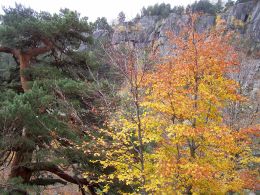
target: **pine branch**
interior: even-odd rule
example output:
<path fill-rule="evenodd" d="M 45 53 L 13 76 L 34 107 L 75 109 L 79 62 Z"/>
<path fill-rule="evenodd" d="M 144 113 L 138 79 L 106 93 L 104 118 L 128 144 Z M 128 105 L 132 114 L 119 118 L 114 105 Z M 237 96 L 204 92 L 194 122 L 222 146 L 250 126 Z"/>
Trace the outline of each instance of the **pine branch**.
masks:
<path fill-rule="evenodd" d="M 34 185 L 39 185 L 43 186 L 54 185 L 58 183 L 65 185 L 68 183 L 60 179 L 43 178 L 38 178 L 38 179 L 31 180 L 29 183 L 29 184 Z"/>
<path fill-rule="evenodd" d="M 89 188 L 89 192 L 90 191 L 92 195 L 96 195 L 94 188 L 94 184 L 91 184 L 87 179 L 83 178 L 79 178 L 76 176 L 71 176 L 63 171 L 58 166 L 48 162 L 42 162 L 38 163 L 34 163 L 30 164 L 27 168 L 34 172 L 37 171 L 47 171 L 52 173 L 58 176 L 64 180 L 68 182 L 76 184 L 80 186 L 85 185 Z"/>
<path fill-rule="evenodd" d="M 14 53 L 15 53 L 13 49 L 6 47 L 0 47 L 0 52 L 9 53 L 14 55 Z"/>
<path fill-rule="evenodd" d="M 41 54 L 43 54 L 49 51 L 53 48 L 53 43 L 49 40 L 45 38 L 41 38 L 43 39 L 41 40 L 44 44 L 46 46 L 42 47 L 37 47 L 31 48 L 27 51 L 30 56 L 33 57 L 37 56 Z"/>

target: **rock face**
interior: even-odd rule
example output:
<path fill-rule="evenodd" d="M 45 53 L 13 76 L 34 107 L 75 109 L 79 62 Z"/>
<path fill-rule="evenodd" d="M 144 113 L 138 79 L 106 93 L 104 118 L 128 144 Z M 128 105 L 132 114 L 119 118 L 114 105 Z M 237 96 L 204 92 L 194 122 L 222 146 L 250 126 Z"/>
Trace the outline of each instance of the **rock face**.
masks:
<path fill-rule="evenodd" d="M 153 39 L 149 36 L 155 31 L 155 27 L 158 20 L 158 17 L 154 16 L 147 16 L 130 22 L 125 22 L 118 25 L 114 28 L 114 32 L 112 38 L 112 44 L 115 45 L 124 42 L 131 42 L 134 44 L 147 44 Z"/>
<path fill-rule="evenodd" d="M 260 101 L 260 59 L 254 59 L 250 57 L 244 57 L 239 67 L 240 71 L 233 74 L 229 76 L 234 79 L 239 83 L 240 87 L 240 91 L 244 96 L 249 97 L 247 101 L 243 103 L 243 107 L 237 106 L 239 107 L 233 108 L 234 114 L 235 124 L 239 126 L 240 127 L 247 127 L 253 124 L 259 124 L 260 122 L 260 118 L 258 117 L 260 113 L 259 111 Z"/>
<path fill-rule="evenodd" d="M 251 14 L 255 6 L 255 1 L 250 1 L 245 3 L 240 3 L 236 4 L 230 8 L 227 12 L 228 19 L 227 17 L 227 19 L 229 23 L 231 23 L 233 18 L 235 18 L 244 22 L 246 22 L 249 18 L 250 12 Z"/>
<path fill-rule="evenodd" d="M 159 41 L 161 45 L 167 44 L 166 33 L 168 31 L 178 31 L 181 26 L 187 22 L 187 15 L 178 15 L 172 12 L 168 17 L 164 19 L 160 19 L 155 16 L 146 16 L 139 19 L 136 19 L 130 22 L 125 22 L 114 27 L 115 32 L 112 37 L 112 43 L 115 45 L 120 43 L 129 41 L 134 44 L 147 45 L 155 40 Z M 238 30 L 244 38 L 246 38 L 252 45 L 253 49 L 260 49 L 260 0 L 253 0 L 248 2 L 235 4 L 235 5 L 231 7 L 220 16 L 227 21 L 228 26 L 232 29 Z M 216 16 L 208 15 L 202 15 L 199 20 L 197 28 L 199 32 L 211 27 L 215 24 Z"/>
<path fill-rule="evenodd" d="M 146 16 L 141 18 L 134 21 L 121 23 L 114 28 L 114 32 L 112 38 L 112 44 L 116 45 L 123 42 L 131 42 L 137 44 L 146 45 L 154 41 L 154 40 L 158 40 L 161 44 L 165 44 L 166 40 L 166 35 L 167 31 L 171 31 L 178 32 L 182 26 L 188 22 L 188 18 L 187 15 L 180 15 L 173 13 L 166 18 L 161 20 L 155 16 Z M 215 21 L 215 16 L 203 15 L 200 19 L 199 23 L 197 27 L 198 31 L 201 31 L 214 25 Z"/>
<path fill-rule="evenodd" d="M 255 6 L 251 13 L 252 17 L 251 16 L 251 21 L 248 22 L 250 22 L 249 27 L 247 30 L 247 33 L 250 34 L 250 35 L 253 39 L 254 40 L 258 42 L 259 44 L 260 42 L 260 1 L 258 1 L 258 2 Z"/>
<path fill-rule="evenodd" d="M 236 4 L 228 10 L 223 14 L 223 18 L 227 20 L 228 25 L 232 28 L 239 30 L 239 31 L 243 36 L 245 38 L 250 41 L 251 47 L 252 49 L 256 49 L 259 50 L 260 48 L 260 1 L 253 0 L 248 2 Z"/>

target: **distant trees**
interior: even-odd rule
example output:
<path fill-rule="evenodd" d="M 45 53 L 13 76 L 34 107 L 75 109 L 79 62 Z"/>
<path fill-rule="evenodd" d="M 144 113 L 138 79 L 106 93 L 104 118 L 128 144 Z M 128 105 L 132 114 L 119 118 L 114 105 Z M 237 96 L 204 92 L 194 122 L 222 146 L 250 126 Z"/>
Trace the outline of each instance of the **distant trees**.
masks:
<path fill-rule="evenodd" d="M 252 0 L 237 0 L 236 3 L 243 3 L 251 1 L 254 1 Z"/>
<path fill-rule="evenodd" d="M 164 18 L 168 17 L 170 13 L 183 14 L 185 10 L 183 6 L 174 6 L 172 9 L 170 4 L 160 3 L 162 4 L 156 4 L 152 6 L 148 6 L 147 8 L 143 7 L 141 11 L 141 15 L 144 16 L 158 16 L 162 18 Z M 196 12 L 201 12 L 210 14 L 214 15 L 219 12 L 221 12 L 223 8 L 223 4 L 222 0 L 218 0 L 216 4 L 211 3 L 209 0 L 198 0 L 200 1 L 196 1 L 192 4 L 187 6 L 186 8 L 186 12 L 191 12 L 189 11 Z"/>
<path fill-rule="evenodd" d="M 156 4 L 152 6 L 148 6 L 147 8 L 143 8 L 142 11 L 142 16 L 148 16 L 146 15 L 153 16 L 160 16 L 164 18 L 168 16 L 171 12 L 171 5 L 169 4 L 162 3 L 160 4 Z"/>
<path fill-rule="evenodd" d="M 119 23 L 121 23 L 125 22 L 126 17 L 124 12 L 121 11 L 118 15 L 118 19 L 117 17 Z"/>
<path fill-rule="evenodd" d="M 217 13 L 221 12 L 223 8 L 223 4 L 222 0 L 218 0 L 216 4 L 215 3 L 215 8 Z"/>
<path fill-rule="evenodd" d="M 185 10 L 183 6 L 174 6 L 172 9 L 170 4 L 160 3 L 162 4 L 157 4 L 150 6 L 146 7 L 148 8 L 143 7 L 141 11 L 141 16 L 158 16 L 162 18 L 164 18 L 168 17 L 170 13 L 183 14 Z M 223 8 L 224 4 L 222 0 L 219 0 L 215 3 L 213 3 L 209 0 L 198 0 L 191 4 L 186 7 L 186 12 L 192 11 L 193 12 L 200 12 L 209 14 L 214 15 L 222 11 L 224 7 Z M 229 7 L 235 4 L 233 0 L 228 0 L 226 4 L 225 3 L 225 7 Z M 236 3 L 242 3 L 251 1 L 253 0 L 237 0 Z"/>
<path fill-rule="evenodd" d="M 162 4 L 156 4 L 152 6 L 148 6 L 147 8 L 143 7 L 141 13 L 142 16 L 158 16 L 164 18 L 166 18 L 171 13 L 175 13 L 179 14 L 183 13 L 184 9 L 184 7 L 182 6 L 176 6 L 172 8 L 170 4 L 160 3 Z"/>
<path fill-rule="evenodd" d="M 93 31 L 100 30 L 102 30 L 108 32 L 110 35 L 113 31 L 113 28 L 109 25 L 106 18 L 104 17 L 98 17 L 94 23 L 92 23 L 92 25 Z"/>
<path fill-rule="evenodd" d="M 110 27 L 110 25 L 108 23 L 106 18 L 105 17 L 101 17 L 101 19 L 99 16 L 93 24 L 94 29 L 109 29 Z"/>
<path fill-rule="evenodd" d="M 194 12 L 201 12 L 211 14 L 213 15 L 216 14 L 216 13 L 219 8 L 219 0 L 218 3 L 214 5 L 215 4 L 213 4 L 208 0 L 198 0 L 200 1 L 196 1 L 192 4 L 191 5 L 191 11 Z"/>
<path fill-rule="evenodd" d="M 174 13 L 179 14 L 179 15 L 184 13 L 184 9 L 185 10 L 183 6 L 174 6 L 172 9 L 172 13 Z"/>
<path fill-rule="evenodd" d="M 229 7 L 234 5 L 234 1 L 232 0 L 228 0 L 226 4 L 225 5 L 226 8 L 230 8 Z"/>

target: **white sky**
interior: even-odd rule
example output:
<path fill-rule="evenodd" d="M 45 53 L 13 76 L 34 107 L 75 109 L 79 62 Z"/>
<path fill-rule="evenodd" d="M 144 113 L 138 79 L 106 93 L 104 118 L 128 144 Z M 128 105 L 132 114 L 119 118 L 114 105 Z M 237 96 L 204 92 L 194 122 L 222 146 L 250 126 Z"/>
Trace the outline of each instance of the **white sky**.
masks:
<path fill-rule="evenodd" d="M 126 14 L 127 19 L 130 19 L 136 16 L 140 11 L 143 6 L 147 7 L 147 6 L 156 4 L 157 3 L 170 3 L 172 6 L 177 5 L 186 5 L 195 1 L 193 0 L 0 0 L 0 13 L 2 13 L 2 6 L 9 7 L 9 6 L 13 7 L 15 4 L 15 2 L 20 3 L 26 6 L 28 6 L 38 11 L 47 11 L 51 13 L 58 12 L 60 8 L 68 8 L 72 10 L 77 10 L 83 16 L 88 16 L 90 21 L 94 21 L 98 17 L 105 17 L 111 22 L 112 20 L 117 18 L 119 12 L 122 11 Z"/>

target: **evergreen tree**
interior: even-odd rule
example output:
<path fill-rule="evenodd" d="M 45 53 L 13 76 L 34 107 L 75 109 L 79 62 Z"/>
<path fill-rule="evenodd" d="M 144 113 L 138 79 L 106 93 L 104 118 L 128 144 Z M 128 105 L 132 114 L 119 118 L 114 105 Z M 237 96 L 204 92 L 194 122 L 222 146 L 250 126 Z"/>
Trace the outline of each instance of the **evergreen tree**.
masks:
<path fill-rule="evenodd" d="M 228 0 L 226 4 L 225 3 L 225 8 L 228 8 L 234 5 L 234 1 L 230 0 Z"/>
<path fill-rule="evenodd" d="M 214 4 L 213 4 L 208 0 L 200 0 L 197 2 L 196 0 L 191 6 L 191 10 L 194 12 L 201 12 L 203 13 L 214 14 L 212 15 L 216 14 L 216 8 Z"/>
<path fill-rule="evenodd" d="M 215 8 L 217 13 L 221 12 L 223 8 L 222 4 L 223 6 L 223 4 L 222 0 L 218 0 L 216 4 L 215 3 Z"/>
<path fill-rule="evenodd" d="M 95 185 L 92 181 L 99 169 L 99 165 L 90 161 L 97 159 L 94 155 L 96 149 L 94 144 L 98 126 L 103 123 L 99 108 L 100 96 L 88 71 L 97 64 L 92 63 L 92 55 L 78 49 L 81 44 L 91 44 L 91 30 L 86 18 L 80 18 L 78 13 L 67 9 L 61 10 L 59 14 L 51 14 L 44 12 L 39 13 L 31 9 L 17 4 L 15 8 L 5 8 L 4 13 L 1 17 L 0 36 L 0 52 L 11 54 L 20 71 L 17 75 L 20 80 L 20 90 L 8 89 L 7 85 L 3 87 L 0 97 L 0 149 L 1 155 L 0 166 L 10 166 L 10 172 L 6 189 L 12 193 L 27 194 L 25 190 L 17 187 L 19 183 L 30 185 L 47 185 L 70 182 L 78 185 L 84 195 L 84 185 L 91 194 L 95 194 Z M 57 179 L 47 177 L 47 173 L 53 174 Z M 65 170 L 69 170 L 73 174 L 68 174 Z M 81 174 L 84 169 L 85 179 Z M 72 167 L 77 167 L 76 172 Z"/>
<path fill-rule="evenodd" d="M 106 31 L 111 32 L 113 31 L 112 27 L 108 24 L 107 19 L 104 17 L 98 17 L 94 23 L 93 24 L 94 30 L 108 30 Z"/>
<path fill-rule="evenodd" d="M 243 3 L 253 1 L 255 0 L 237 0 L 236 3 Z"/>
<path fill-rule="evenodd" d="M 118 22 L 121 23 L 125 22 L 126 17 L 124 13 L 124 12 L 121 11 L 118 15 Z"/>
<path fill-rule="evenodd" d="M 184 13 L 184 7 L 182 6 L 174 6 L 172 10 L 172 12 L 180 15 Z"/>
<path fill-rule="evenodd" d="M 162 18 L 164 18 L 168 17 L 171 12 L 172 12 L 171 7 L 171 5 L 169 4 L 162 3 L 160 4 L 156 4 L 152 6 L 148 6 L 147 8 L 143 7 L 141 13 L 142 16 L 158 16 Z"/>

